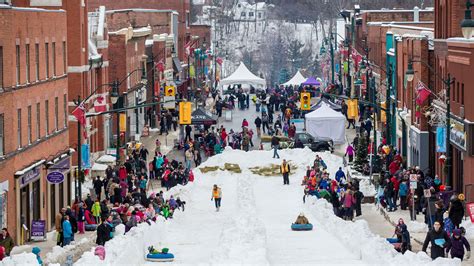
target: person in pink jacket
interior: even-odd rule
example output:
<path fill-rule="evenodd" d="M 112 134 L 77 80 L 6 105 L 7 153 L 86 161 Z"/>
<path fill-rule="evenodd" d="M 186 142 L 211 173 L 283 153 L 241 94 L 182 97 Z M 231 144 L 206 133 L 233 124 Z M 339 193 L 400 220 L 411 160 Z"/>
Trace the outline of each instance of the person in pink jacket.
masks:
<path fill-rule="evenodd" d="M 352 162 L 353 160 L 353 156 L 354 158 L 355 151 L 354 147 L 350 144 L 349 144 L 346 149 L 346 151 L 345 156 L 349 156 L 349 162 Z"/>
<path fill-rule="evenodd" d="M 344 208 L 344 213 L 343 218 L 346 220 L 352 220 L 353 218 L 353 205 L 354 205 L 356 201 L 353 195 L 353 192 L 352 192 L 349 187 L 345 192 L 342 200 L 343 210 Z"/>

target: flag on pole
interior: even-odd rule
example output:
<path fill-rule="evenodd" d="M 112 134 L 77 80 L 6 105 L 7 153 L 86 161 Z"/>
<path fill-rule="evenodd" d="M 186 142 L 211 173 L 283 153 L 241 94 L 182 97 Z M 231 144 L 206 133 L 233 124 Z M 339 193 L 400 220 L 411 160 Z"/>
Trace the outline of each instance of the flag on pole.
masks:
<path fill-rule="evenodd" d="M 84 104 L 82 101 L 79 106 L 78 106 L 72 111 L 72 115 L 76 118 L 81 125 L 85 125 L 86 121 L 85 114 L 85 109 Z"/>
<path fill-rule="evenodd" d="M 428 98 L 431 93 L 430 90 L 427 89 L 423 82 L 419 81 L 416 88 L 417 95 L 416 102 L 418 105 L 422 105 Z"/>
<path fill-rule="evenodd" d="M 220 65 L 222 65 L 223 61 L 223 59 L 219 57 L 216 59 L 216 62 Z"/>
<path fill-rule="evenodd" d="M 102 95 L 98 95 L 100 96 L 97 96 L 94 102 L 94 109 L 96 113 L 105 112 L 107 109 L 107 103 L 106 98 Z"/>
<path fill-rule="evenodd" d="M 155 64 L 156 69 L 160 72 L 164 72 L 165 68 L 165 66 L 162 60 L 159 61 L 159 62 Z"/>

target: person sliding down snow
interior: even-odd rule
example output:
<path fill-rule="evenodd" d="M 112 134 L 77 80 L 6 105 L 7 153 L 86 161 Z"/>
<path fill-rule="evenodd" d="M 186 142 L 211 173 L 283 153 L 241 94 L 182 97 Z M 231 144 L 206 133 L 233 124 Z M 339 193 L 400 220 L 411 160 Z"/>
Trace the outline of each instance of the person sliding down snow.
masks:
<path fill-rule="evenodd" d="M 221 204 L 222 193 L 221 188 L 220 188 L 215 184 L 213 187 L 211 201 L 214 200 L 215 202 L 216 211 L 219 211 Z"/>
<path fill-rule="evenodd" d="M 295 224 L 309 224 L 309 223 L 308 219 L 304 216 L 304 213 L 300 213 L 300 214 L 297 218 L 295 222 Z"/>

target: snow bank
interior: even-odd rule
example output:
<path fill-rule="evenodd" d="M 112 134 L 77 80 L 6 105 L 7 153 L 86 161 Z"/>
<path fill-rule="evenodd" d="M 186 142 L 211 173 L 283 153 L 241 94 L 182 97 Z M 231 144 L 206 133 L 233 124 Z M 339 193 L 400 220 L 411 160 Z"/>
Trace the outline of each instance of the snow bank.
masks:
<path fill-rule="evenodd" d="M 64 263 L 69 255 L 73 256 L 78 254 L 82 254 L 85 250 L 90 248 L 90 246 L 94 244 L 91 239 L 87 238 L 80 239 L 82 240 L 72 242 L 72 244 L 64 247 L 56 246 L 53 247 L 51 252 L 47 253 L 44 259 L 44 263 L 48 264 L 51 263 Z"/>
<path fill-rule="evenodd" d="M 473 224 L 469 218 L 468 219 L 463 221 L 460 225 L 466 229 L 466 238 L 469 240 L 474 240 L 474 222 Z"/>
<path fill-rule="evenodd" d="M 33 265 L 39 265 L 35 255 L 32 253 L 23 253 L 21 254 L 13 255 L 9 257 L 4 258 L 0 263 L 1 266 L 19 266 L 26 265 L 30 266 Z"/>
<path fill-rule="evenodd" d="M 392 246 L 385 239 L 373 234 L 370 230 L 365 220 L 358 220 L 354 222 L 345 221 L 337 217 L 333 214 L 332 206 L 326 201 L 312 198 L 306 203 L 309 203 L 308 208 L 311 213 L 324 227 L 326 231 L 334 232 L 334 236 L 338 238 L 352 250 L 360 254 L 360 259 L 368 264 L 377 265 L 429 265 L 460 265 L 460 261 L 449 259 L 438 259 L 434 261 L 425 253 L 421 252 L 416 254 L 412 252 L 407 252 L 403 255 L 395 251 Z"/>

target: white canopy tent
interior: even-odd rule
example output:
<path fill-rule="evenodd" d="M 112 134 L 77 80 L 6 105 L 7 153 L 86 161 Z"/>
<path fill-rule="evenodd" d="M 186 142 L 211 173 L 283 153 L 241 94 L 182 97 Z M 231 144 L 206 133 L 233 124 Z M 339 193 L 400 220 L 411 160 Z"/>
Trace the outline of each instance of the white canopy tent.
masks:
<path fill-rule="evenodd" d="M 300 84 L 306 81 L 306 79 L 299 71 L 287 82 L 280 85 L 287 86 L 291 86 L 289 85 L 296 86 L 300 86 Z"/>
<path fill-rule="evenodd" d="M 241 62 L 238 68 L 229 76 L 221 80 L 219 84 L 220 87 L 227 85 L 238 84 L 248 84 L 264 88 L 266 86 L 266 82 L 265 79 L 259 77 L 250 72 L 243 62 Z"/>
<path fill-rule="evenodd" d="M 345 116 L 341 113 L 336 111 L 331 108 L 327 104 L 323 103 L 320 108 L 316 109 L 316 110 L 305 115 L 305 119 L 306 131 L 313 136 L 321 138 L 328 138 L 332 139 L 335 144 L 341 144 L 345 143 Z"/>

